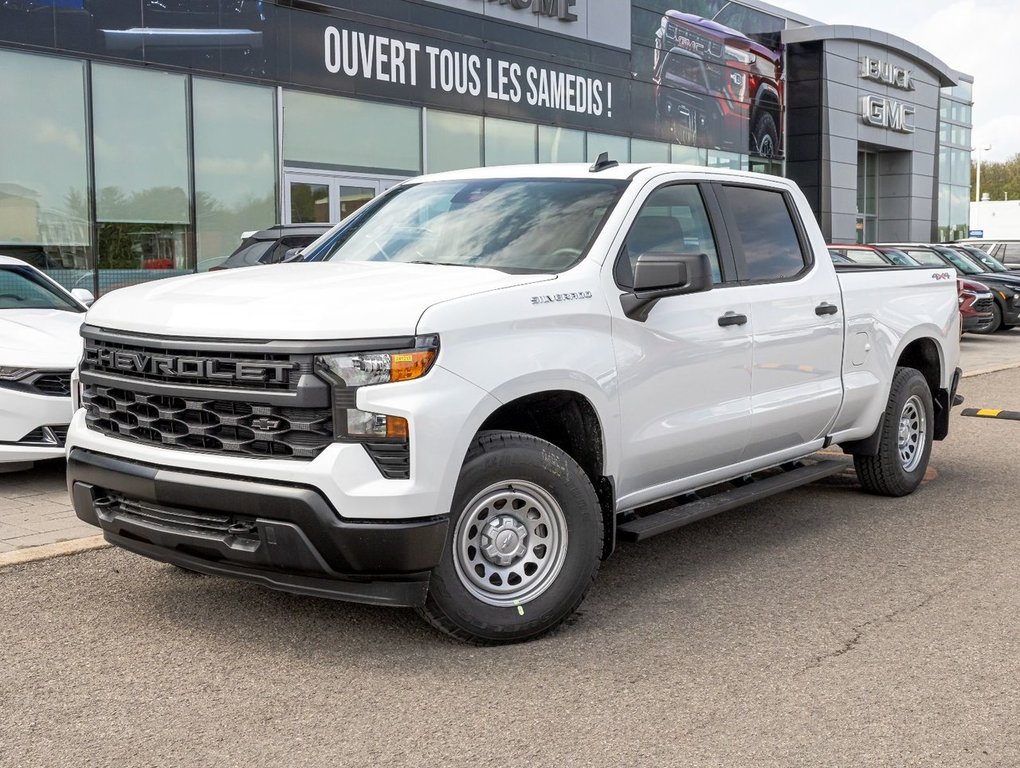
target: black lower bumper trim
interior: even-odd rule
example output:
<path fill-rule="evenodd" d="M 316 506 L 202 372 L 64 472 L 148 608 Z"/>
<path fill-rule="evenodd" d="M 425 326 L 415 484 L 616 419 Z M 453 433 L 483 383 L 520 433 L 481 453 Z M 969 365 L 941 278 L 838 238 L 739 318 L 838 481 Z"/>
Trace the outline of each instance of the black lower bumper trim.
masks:
<path fill-rule="evenodd" d="M 203 573 L 231 576 L 292 592 L 387 605 L 420 605 L 424 600 L 429 574 L 442 557 L 448 523 L 446 517 L 389 521 L 344 520 L 316 488 L 163 468 L 74 448 L 68 459 L 68 487 L 77 517 L 101 528 L 108 541 L 136 553 Z"/>
<path fill-rule="evenodd" d="M 262 585 L 276 590 L 308 596 L 353 602 L 400 607 L 420 606 L 424 603 L 428 587 L 428 574 L 423 574 L 418 580 L 397 582 L 389 581 L 375 581 L 353 582 L 288 574 L 237 567 L 229 563 L 206 560 L 133 539 L 104 532 L 104 538 L 113 545 L 154 560 L 169 563 L 203 574 L 229 577 Z"/>

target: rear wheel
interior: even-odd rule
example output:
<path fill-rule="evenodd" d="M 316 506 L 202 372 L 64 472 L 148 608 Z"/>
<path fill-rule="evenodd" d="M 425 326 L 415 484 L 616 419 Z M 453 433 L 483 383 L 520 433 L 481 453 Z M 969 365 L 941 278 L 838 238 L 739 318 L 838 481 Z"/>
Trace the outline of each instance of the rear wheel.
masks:
<path fill-rule="evenodd" d="M 912 368 L 896 368 L 889 398 L 880 426 L 881 434 L 878 454 L 874 456 L 854 455 L 854 463 L 859 482 L 868 492 L 889 496 L 902 496 L 913 492 L 924 478 L 931 452 L 934 421 L 932 398 L 927 382 L 920 372 Z"/>
<path fill-rule="evenodd" d="M 556 627 L 574 612 L 590 588 L 599 567 L 603 534 L 600 505 L 589 478 L 570 456 L 552 444 L 529 435 L 512 432 L 491 432 L 480 435 L 467 455 L 456 489 L 445 552 L 431 579 L 428 597 L 420 612 L 432 625 L 459 639 L 481 645 L 517 642 L 534 638 Z"/>

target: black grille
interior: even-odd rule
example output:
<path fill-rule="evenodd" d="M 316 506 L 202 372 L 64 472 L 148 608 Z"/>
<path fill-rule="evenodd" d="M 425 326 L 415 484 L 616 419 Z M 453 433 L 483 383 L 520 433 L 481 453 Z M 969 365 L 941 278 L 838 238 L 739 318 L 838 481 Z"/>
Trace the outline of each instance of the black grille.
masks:
<path fill-rule="evenodd" d="M 253 518 L 241 518 L 233 515 L 199 512 L 189 509 L 162 506 L 140 501 L 131 500 L 113 494 L 96 499 L 96 506 L 102 509 L 114 511 L 123 516 L 181 531 L 257 538 L 257 527 Z"/>
<path fill-rule="evenodd" d="M 973 311 L 980 313 L 991 313 L 994 305 L 994 299 L 989 297 L 976 300 L 973 305 Z"/>
<path fill-rule="evenodd" d="M 258 351 L 197 352 L 193 349 L 152 347 L 131 343 L 87 338 L 81 371 L 111 375 L 137 380 L 207 388 L 239 388 L 256 391 L 295 390 L 302 374 L 313 372 L 312 356 Z"/>
<path fill-rule="evenodd" d="M 186 450 L 278 458 L 312 459 L 333 441 L 332 409 L 283 407 L 265 404 L 137 392 L 126 389 L 87 384 L 83 393 L 87 426 L 107 435 L 150 445 L 179 447 Z"/>
<path fill-rule="evenodd" d="M 409 446 L 406 442 L 398 443 L 363 443 L 363 445 L 382 475 L 388 479 L 410 479 L 410 467 Z"/>
<path fill-rule="evenodd" d="M 723 54 L 723 46 L 721 42 L 693 31 L 687 27 L 672 23 L 668 23 L 666 31 L 666 39 L 677 47 L 687 50 L 700 57 L 707 56 L 716 59 L 721 59 Z"/>
<path fill-rule="evenodd" d="M 29 383 L 35 390 L 44 395 L 66 397 L 70 396 L 71 390 L 71 371 L 62 372 L 42 373 L 30 379 Z"/>

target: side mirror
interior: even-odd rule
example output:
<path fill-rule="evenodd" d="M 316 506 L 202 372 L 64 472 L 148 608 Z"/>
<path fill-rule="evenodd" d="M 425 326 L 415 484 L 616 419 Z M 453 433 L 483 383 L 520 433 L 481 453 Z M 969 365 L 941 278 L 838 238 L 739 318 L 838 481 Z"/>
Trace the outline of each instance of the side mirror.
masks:
<path fill-rule="evenodd" d="M 712 269 L 708 254 L 645 253 L 639 256 L 634 267 L 634 286 L 631 292 L 621 295 L 621 303 L 626 316 L 643 323 L 659 298 L 706 291 L 712 288 Z"/>
<path fill-rule="evenodd" d="M 301 254 L 302 248 L 298 247 L 294 247 L 287 249 L 279 263 L 289 263 L 302 261 L 302 256 Z"/>
<path fill-rule="evenodd" d="M 89 290 L 81 288 L 75 288 L 71 290 L 71 295 L 76 299 L 87 307 L 89 307 L 94 303 L 95 299 L 94 295 Z"/>

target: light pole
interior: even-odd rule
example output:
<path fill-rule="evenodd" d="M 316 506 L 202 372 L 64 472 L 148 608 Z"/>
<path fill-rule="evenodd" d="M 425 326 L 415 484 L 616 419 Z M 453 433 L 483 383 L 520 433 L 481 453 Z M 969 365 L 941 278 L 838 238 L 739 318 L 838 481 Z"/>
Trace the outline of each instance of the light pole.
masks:
<path fill-rule="evenodd" d="M 977 155 L 976 166 L 976 185 L 975 202 L 980 202 L 981 198 L 981 172 L 982 152 L 990 151 L 992 147 L 990 143 L 983 146 L 972 147 L 972 151 L 976 151 Z"/>

